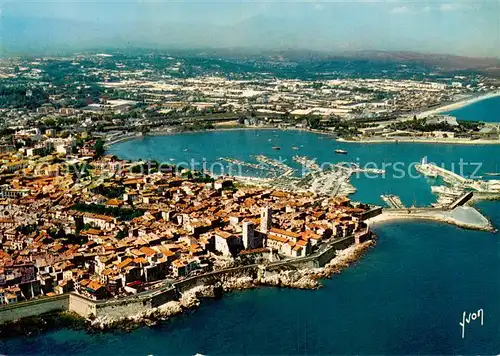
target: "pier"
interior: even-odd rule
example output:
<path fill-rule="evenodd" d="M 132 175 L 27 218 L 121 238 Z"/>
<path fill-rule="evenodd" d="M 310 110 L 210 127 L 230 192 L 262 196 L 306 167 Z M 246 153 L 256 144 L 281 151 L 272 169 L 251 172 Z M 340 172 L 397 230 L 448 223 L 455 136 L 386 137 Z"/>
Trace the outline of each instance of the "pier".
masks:
<path fill-rule="evenodd" d="M 252 157 L 259 162 L 264 165 L 267 165 L 281 171 L 281 175 L 286 177 L 291 176 L 294 174 L 295 170 L 281 161 L 270 158 L 263 155 L 257 155 Z"/>
<path fill-rule="evenodd" d="M 495 229 L 487 218 L 481 214 L 478 210 L 470 206 L 459 206 L 451 210 L 440 208 L 413 208 L 401 209 L 389 208 L 383 209 L 382 214 L 373 218 L 366 220 L 370 223 L 370 227 L 379 222 L 395 220 L 428 220 L 446 223 L 467 229 L 494 232 Z"/>
<path fill-rule="evenodd" d="M 421 164 L 414 166 L 418 171 L 423 174 L 430 177 L 440 177 L 446 182 L 453 185 L 460 184 L 464 184 L 468 181 L 466 178 L 460 175 L 431 163 L 426 163 L 425 160 Z"/>
<path fill-rule="evenodd" d="M 446 203 L 440 205 L 449 205 L 451 209 L 464 204 L 474 197 L 471 193 L 477 194 L 476 200 L 480 199 L 480 196 L 488 196 L 492 199 L 498 199 L 500 196 L 500 180 L 493 180 L 469 179 L 444 168 L 438 166 L 434 164 L 428 163 L 424 159 L 421 164 L 416 165 L 415 168 L 421 173 L 430 177 L 440 177 L 452 187 L 448 188 L 438 187 L 433 188 L 433 192 L 438 193 L 439 197 Z M 457 196 L 461 194 L 459 198 L 451 202 L 447 202 L 453 195 Z"/>
<path fill-rule="evenodd" d="M 404 209 L 405 207 L 400 198 L 400 197 L 393 195 L 382 195 L 381 197 L 391 208 L 400 209 Z"/>
<path fill-rule="evenodd" d="M 315 159 L 309 159 L 305 156 L 299 156 L 297 155 L 292 158 L 294 161 L 299 163 L 306 168 L 313 170 L 319 170 L 320 168 Z"/>

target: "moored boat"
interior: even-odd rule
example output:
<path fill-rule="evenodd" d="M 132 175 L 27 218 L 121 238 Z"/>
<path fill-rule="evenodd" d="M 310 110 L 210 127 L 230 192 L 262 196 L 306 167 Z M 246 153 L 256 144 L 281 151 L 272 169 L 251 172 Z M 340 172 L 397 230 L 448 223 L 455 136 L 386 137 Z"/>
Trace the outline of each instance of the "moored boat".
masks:
<path fill-rule="evenodd" d="M 340 149 L 336 149 L 335 152 L 335 153 L 340 154 L 347 154 L 348 152 L 344 150 Z"/>
<path fill-rule="evenodd" d="M 431 189 L 432 193 L 446 195 L 461 196 L 464 192 L 462 189 L 445 186 L 431 186 Z"/>

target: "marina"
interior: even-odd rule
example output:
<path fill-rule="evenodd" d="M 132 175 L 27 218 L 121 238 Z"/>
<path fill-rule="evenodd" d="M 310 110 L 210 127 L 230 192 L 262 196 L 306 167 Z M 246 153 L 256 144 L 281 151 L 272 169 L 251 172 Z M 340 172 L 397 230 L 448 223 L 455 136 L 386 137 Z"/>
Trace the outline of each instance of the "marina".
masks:
<path fill-rule="evenodd" d="M 310 192 L 319 196 L 330 196 L 347 195 L 360 197 L 358 186 L 352 183 L 367 179 L 371 187 L 380 179 L 387 179 L 395 184 L 387 187 L 385 193 L 379 195 L 379 200 L 387 205 L 381 218 L 415 219 L 434 220 L 468 228 L 492 231 L 493 227 L 485 223 L 486 219 L 476 219 L 479 223 L 471 223 L 465 216 L 483 216 L 478 210 L 469 210 L 466 204 L 483 199 L 495 199 L 500 197 L 500 181 L 467 178 L 441 165 L 430 163 L 424 157 L 413 168 L 426 179 L 430 179 L 432 183 L 427 182 L 426 186 L 431 198 L 424 204 L 417 205 L 417 195 L 413 194 L 413 204 L 408 208 L 403 197 L 408 189 L 396 190 L 399 183 L 405 183 L 393 179 L 390 174 L 393 171 L 376 167 L 365 168 L 358 162 L 340 161 L 326 164 L 316 158 L 311 158 L 306 155 L 293 155 L 294 146 L 283 151 L 283 156 L 277 157 L 271 153 L 273 149 L 267 154 L 250 154 L 249 158 L 253 159 L 259 163 L 250 163 L 240 158 L 218 158 L 226 163 L 239 165 L 263 172 L 265 178 L 239 176 L 235 178 L 242 183 L 267 187 L 272 187 L 286 191 Z M 262 132 L 257 136 L 259 140 L 275 140 L 277 135 L 271 133 L 271 138 L 265 138 L 267 132 Z M 318 140 L 316 146 L 305 146 L 305 152 L 318 145 L 323 146 L 332 141 Z M 293 136 L 312 135 L 307 133 L 289 131 L 280 133 Z M 297 163 L 302 167 L 300 171 L 286 163 L 288 161 Z M 408 144 L 397 145 L 404 152 Z M 441 180 L 444 184 L 434 185 Z M 242 131 L 237 135 L 246 135 Z M 391 145 L 386 148 L 392 150 Z M 434 154 L 427 156 L 434 158 Z M 297 138 L 292 139 L 297 142 Z"/>
<path fill-rule="evenodd" d="M 270 158 L 264 155 L 257 155 L 252 157 L 253 158 L 261 163 L 261 167 L 265 167 L 265 168 L 269 167 L 272 169 L 279 171 L 282 176 L 286 177 L 291 176 L 295 173 L 295 169 L 294 169 L 290 167 L 280 160 L 275 160 L 277 159 Z"/>
<path fill-rule="evenodd" d="M 264 167 L 260 164 L 255 164 L 236 159 L 231 158 L 227 157 L 220 157 L 218 160 L 227 162 L 228 163 L 235 165 L 252 168 L 258 170 L 264 169 L 262 168 Z M 268 168 L 269 171 L 275 171 L 271 168 Z"/>
<path fill-rule="evenodd" d="M 305 156 L 295 156 L 291 158 L 297 162 L 304 166 L 306 168 L 313 170 L 317 170 L 320 168 L 319 166 L 314 159 L 309 159 Z"/>
<path fill-rule="evenodd" d="M 256 160 L 258 164 L 248 162 L 239 158 L 218 158 L 223 161 L 261 171 L 266 178 L 239 176 L 235 178 L 241 183 L 279 189 L 292 192 L 309 192 L 319 196 L 337 196 L 342 195 L 358 196 L 358 188 L 352 182 L 368 178 L 371 185 L 378 181 L 373 179 L 389 179 L 391 171 L 378 168 L 365 168 L 358 162 L 341 161 L 327 164 L 320 164 L 319 158 L 311 158 L 306 155 L 292 155 L 293 147 L 287 152 L 283 152 L 283 156 L 276 157 L 271 154 L 273 150 L 267 154 L 250 154 L 250 158 Z M 445 185 L 426 185 L 428 190 L 433 199 L 429 199 L 427 203 L 419 207 L 415 201 L 416 195 L 413 196 L 413 203 L 409 209 L 400 194 L 396 194 L 395 185 L 387 188 L 388 193 L 379 195 L 379 199 L 387 205 L 380 219 L 418 219 L 438 221 L 470 229 L 478 229 L 492 232 L 493 228 L 481 213 L 464 205 L 471 201 L 475 202 L 484 198 L 500 197 L 500 186 L 499 181 L 491 180 L 487 181 L 467 178 L 436 164 L 430 163 L 424 158 L 414 165 L 416 171 L 427 179 L 444 181 Z M 301 172 L 287 163 L 288 159 L 301 165 Z M 304 135 L 304 133 L 288 131 L 287 135 Z M 321 146 L 329 143 L 324 140 L 317 140 Z M 266 138 L 263 132 L 257 136 L 260 140 Z M 277 139 L 275 134 L 267 140 Z M 304 151 L 311 150 L 307 146 Z M 477 192 L 474 196 L 470 191 Z M 401 182 L 390 179 L 395 183 Z M 404 150 L 404 143 L 400 148 Z"/>
<path fill-rule="evenodd" d="M 451 186 L 450 190 L 446 190 L 443 188 L 435 188 L 434 190 L 439 194 L 450 194 L 450 192 L 455 192 L 459 191 L 463 192 L 466 190 L 471 190 L 486 193 L 500 193 L 500 180 L 482 180 L 482 176 L 478 176 L 474 179 L 465 177 L 452 171 L 431 163 L 426 163 L 424 158 L 421 165 L 416 165 L 416 170 L 428 177 L 435 178 L 440 177 L 445 182 Z"/>
<path fill-rule="evenodd" d="M 498 168 L 496 157 L 500 156 L 500 146 L 480 146 L 468 147 L 451 145 L 446 147 L 437 145 L 401 143 L 396 151 L 393 143 L 363 145 L 342 143 L 328 137 L 307 132 L 290 130 L 280 132 L 280 141 L 296 142 L 295 147 L 301 147 L 301 153 L 299 157 L 292 148 L 281 145 L 280 159 L 267 143 L 268 139 L 276 140 L 271 130 L 237 130 L 239 131 L 205 132 L 164 136 L 146 137 L 139 140 L 123 142 L 110 148 L 110 153 L 129 158 L 153 158 L 159 160 L 173 158 L 180 162 L 188 161 L 193 157 L 198 160 L 205 159 L 209 164 L 225 156 L 229 161 L 219 161 L 226 164 L 230 162 L 242 164 L 250 170 L 235 175 L 273 178 L 282 187 L 306 189 L 314 179 L 310 169 L 293 159 L 300 157 L 323 167 L 331 167 L 333 172 L 322 173 L 341 183 L 332 191 L 350 192 L 352 199 L 378 205 L 385 204 L 380 195 L 392 194 L 399 196 L 405 206 L 429 207 L 437 202 L 437 195 L 431 191 L 433 185 L 442 185 L 453 186 L 456 182 L 460 190 L 469 189 L 483 193 L 472 198 L 487 196 L 494 196 L 499 186 L 498 181 L 492 180 L 479 182 L 456 175 L 450 175 L 426 165 L 422 166 L 422 156 L 430 157 L 444 167 L 458 167 L 459 162 L 452 157 L 460 157 L 469 162 L 483 162 L 480 175 L 486 176 L 485 172 L 496 172 Z M 402 162 L 416 172 L 399 179 L 393 166 L 382 167 L 387 162 Z M 331 154 L 339 145 L 355 157 L 355 163 L 337 159 L 342 155 Z M 264 171 L 261 162 L 250 162 L 260 155 L 285 164 L 275 167 L 276 162 L 266 160 Z M 186 147 L 186 140 L 197 142 L 190 145 L 190 152 L 179 152 L 178 147 Z M 228 169 L 216 166 L 212 173 L 219 175 L 227 174 Z M 303 172 L 291 165 L 292 161 L 297 163 L 304 168 Z M 366 170 L 362 169 L 366 162 L 373 162 L 371 169 Z M 277 179 L 286 171 L 291 175 L 285 179 Z M 440 174 L 445 176 L 450 183 L 437 181 L 442 179 Z M 418 175 L 420 167 L 424 167 L 425 174 Z M 154 147 L 162 147 L 162 150 L 150 150 Z M 219 144 L 213 145 L 215 139 Z M 341 175 L 337 170 L 344 171 Z M 462 186 L 462 182 L 469 182 Z"/>
<path fill-rule="evenodd" d="M 455 188 L 447 186 L 431 186 L 431 192 L 437 196 L 437 201 L 434 203 L 432 203 L 432 206 L 438 208 L 449 206 L 459 197 L 464 194 L 463 190 L 459 188 Z"/>

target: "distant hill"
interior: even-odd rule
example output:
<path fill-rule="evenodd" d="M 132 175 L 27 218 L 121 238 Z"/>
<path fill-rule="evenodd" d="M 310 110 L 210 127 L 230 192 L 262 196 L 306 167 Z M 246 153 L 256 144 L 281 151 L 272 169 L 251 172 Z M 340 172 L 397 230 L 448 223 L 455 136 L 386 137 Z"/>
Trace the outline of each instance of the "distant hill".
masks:
<path fill-rule="evenodd" d="M 475 72 L 490 76 L 500 77 L 500 58 L 469 57 L 443 54 L 402 51 L 351 51 L 332 53 L 309 50 L 296 49 L 284 50 L 263 50 L 243 48 L 232 48 L 208 49 L 204 48 L 180 51 L 178 53 L 216 58 L 226 58 L 234 60 L 260 60 L 266 62 L 285 63 L 293 63 L 303 65 L 308 63 L 320 70 L 325 69 L 333 64 L 346 63 L 371 63 L 377 66 L 381 64 L 410 64 L 414 67 L 424 67 L 440 73 L 463 72 Z"/>
<path fill-rule="evenodd" d="M 354 51 L 340 54 L 340 56 L 356 58 L 361 59 L 361 58 L 372 59 L 398 61 L 403 62 L 407 61 L 424 63 L 430 65 L 438 67 L 445 70 L 462 70 L 471 69 L 495 72 L 500 72 L 500 59 L 495 58 L 468 57 L 443 54 L 425 53 L 402 51 Z"/>
<path fill-rule="evenodd" d="M 153 23 L 143 22 L 107 24 L 87 22 L 83 20 L 78 22 L 58 19 L 47 19 L 24 17 L 10 17 L 3 14 L 2 19 L 0 37 L 0 56 L 9 56 L 24 54 L 43 55 L 62 54 L 91 49 L 96 50 L 103 49 L 132 50 L 138 47 L 187 54 L 193 56 L 213 58 L 226 58 L 239 64 L 258 63 L 256 70 L 270 69 L 281 64 L 289 69 L 286 76 L 292 76 L 297 65 L 309 78 L 313 78 L 313 72 L 331 72 L 347 68 L 353 73 L 357 72 L 354 64 L 373 66 L 371 71 L 366 70 L 362 71 L 371 75 L 384 64 L 397 65 L 403 63 L 411 63 L 416 68 L 424 67 L 441 73 L 467 71 L 477 72 L 490 76 L 500 77 L 500 58 L 479 58 L 440 54 L 399 51 L 324 51 L 303 49 L 299 47 L 319 48 L 310 40 L 319 31 L 318 24 L 311 24 L 309 29 L 298 34 L 281 29 L 280 22 L 272 19 L 252 18 L 242 22 L 235 26 L 206 26 L 196 23 L 190 24 L 169 22 L 160 26 Z M 281 49 L 270 50 L 269 43 L 280 43 Z M 210 44 L 210 47 L 201 48 L 200 43 Z M 269 32 L 270 25 L 274 30 Z M 141 31 L 130 31 L 135 28 Z"/>

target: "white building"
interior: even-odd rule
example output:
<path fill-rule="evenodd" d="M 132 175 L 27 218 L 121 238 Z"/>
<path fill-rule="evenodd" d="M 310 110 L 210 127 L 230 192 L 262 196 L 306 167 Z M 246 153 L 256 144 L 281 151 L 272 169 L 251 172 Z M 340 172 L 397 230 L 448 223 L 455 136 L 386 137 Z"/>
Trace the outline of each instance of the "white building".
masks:
<path fill-rule="evenodd" d="M 241 244 L 241 238 L 227 232 L 223 231 L 217 229 L 215 233 L 215 249 L 223 254 L 227 256 L 231 256 L 233 252 L 237 251 Z"/>

